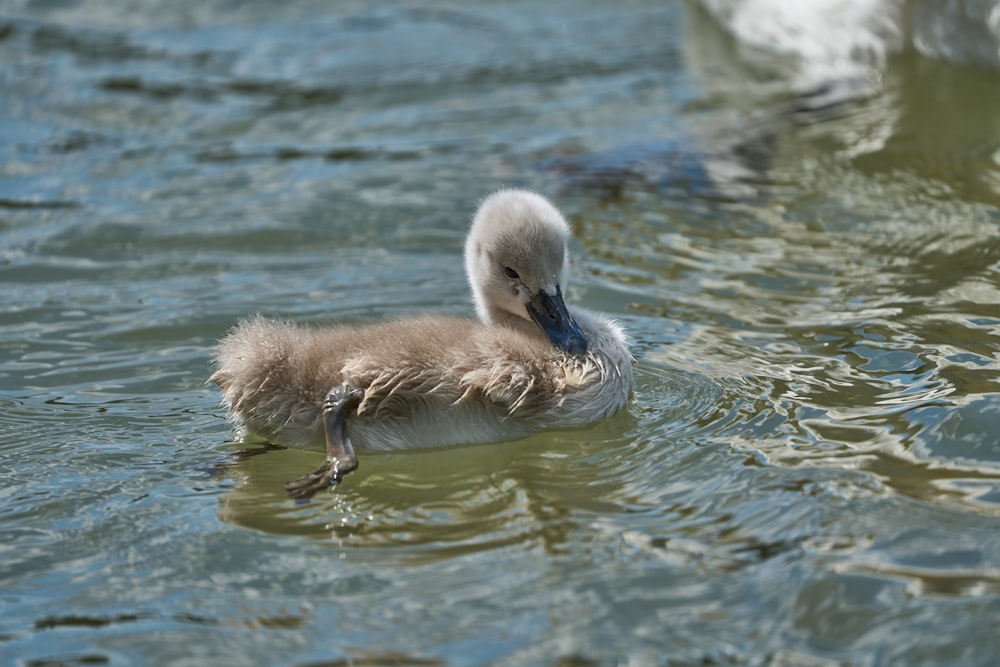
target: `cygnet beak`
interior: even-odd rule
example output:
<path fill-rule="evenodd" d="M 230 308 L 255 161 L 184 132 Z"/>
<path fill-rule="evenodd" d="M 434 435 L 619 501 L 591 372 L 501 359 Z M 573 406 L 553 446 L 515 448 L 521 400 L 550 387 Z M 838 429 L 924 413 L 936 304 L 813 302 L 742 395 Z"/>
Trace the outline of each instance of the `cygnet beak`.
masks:
<path fill-rule="evenodd" d="M 579 326 L 568 311 L 561 292 L 561 288 L 557 284 L 554 296 L 541 289 L 526 305 L 527 311 L 556 347 L 572 355 L 586 355 L 588 344 Z"/>

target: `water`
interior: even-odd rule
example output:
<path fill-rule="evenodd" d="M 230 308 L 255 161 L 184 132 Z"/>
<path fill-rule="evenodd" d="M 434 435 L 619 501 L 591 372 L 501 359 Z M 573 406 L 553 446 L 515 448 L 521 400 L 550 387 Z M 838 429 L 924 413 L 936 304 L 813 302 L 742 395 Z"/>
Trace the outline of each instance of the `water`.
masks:
<path fill-rule="evenodd" d="M 1000 652 L 1000 213 L 998 75 L 905 55 L 886 63 L 877 94 L 827 112 L 796 98 L 785 60 L 749 58 L 686 4 L 634 2 L 446 4 L 373 8 L 367 3 L 178 3 L 147 0 L 141 3 L 8 2 L 0 19 L 0 350 L 0 660 L 3 664 L 222 665 L 993 665 Z M 538 188 L 565 210 L 577 230 L 571 300 L 618 316 L 635 338 L 637 388 L 628 411 L 596 426 L 492 446 L 369 455 L 338 490 L 301 506 L 284 499 L 281 484 L 318 465 L 321 452 L 234 444 L 208 377 L 212 344 L 239 318 L 256 311 L 310 322 L 367 321 L 418 311 L 471 313 L 459 256 L 467 222 L 479 198 L 505 183 Z"/>

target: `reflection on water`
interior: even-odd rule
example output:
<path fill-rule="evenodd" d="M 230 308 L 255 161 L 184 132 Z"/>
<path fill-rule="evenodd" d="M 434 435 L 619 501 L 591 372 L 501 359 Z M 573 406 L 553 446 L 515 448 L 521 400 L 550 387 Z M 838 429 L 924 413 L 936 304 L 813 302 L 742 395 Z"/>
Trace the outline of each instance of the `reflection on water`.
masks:
<path fill-rule="evenodd" d="M 101 3 L 11 3 L 0 24 L 0 140 L 10 156 L 0 167 L 0 468 L 6 480 L 0 493 L 0 654 L 27 664 L 440 664 L 445 665 L 876 664 L 993 664 L 1000 595 L 1000 218 L 996 74 L 900 54 L 860 79 L 800 85 L 794 61 L 738 46 L 701 12 L 673 3 L 503 3 L 481 7 L 392 7 L 203 3 L 196 8 L 149 0 L 126 9 Z M 376 320 L 425 310 L 471 314 L 460 257 L 465 228 L 478 199 L 503 184 L 542 189 L 567 212 L 576 230 L 570 300 L 615 315 L 635 338 L 636 392 L 628 411 L 591 428 L 547 433 L 500 445 L 362 455 L 361 468 L 334 491 L 300 505 L 285 499 L 282 483 L 317 465 L 322 452 L 233 443 L 214 388 L 205 385 L 213 343 L 238 319 L 256 311 L 311 322 Z"/>
<path fill-rule="evenodd" d="M 649 396 L 643 406 L 586 430 L 544 433 L 516 442 L 412 452 L 362 455 L 362 466 L 332 494 L 320 494 L 320 502 L 289 505 L 282 484 L 323 458 L 322 452 L 277 449 L 266 446 L 240 448 L 218 470 L 234 473 L 241 481 L 225 498 L 222 513 L 227 520 L 270 532 L 292 532 L 337 539 L 336 543 L 416 548 L 423 558 L 449 557 L 471 550 L 488 550 L 510 542 L 543 540 L 546 548 L 558 548 L 557 542 L 573 538 L 564 525 L 552 536 L 543 528 L 559 517 L 572 524 L 569 508 L 599 512 L 642 503 L 641 494 L 620 497 L 623 479 L 635 476 L 652 465 L 648 457 L 661 455 L 644 442 L 653 435 L 662 440 L 699 428 L 697 421 L 714 410 L 721 391 L 702 376 L 658 371 L 656 376 L 644 371 L 637 391 Z"/>

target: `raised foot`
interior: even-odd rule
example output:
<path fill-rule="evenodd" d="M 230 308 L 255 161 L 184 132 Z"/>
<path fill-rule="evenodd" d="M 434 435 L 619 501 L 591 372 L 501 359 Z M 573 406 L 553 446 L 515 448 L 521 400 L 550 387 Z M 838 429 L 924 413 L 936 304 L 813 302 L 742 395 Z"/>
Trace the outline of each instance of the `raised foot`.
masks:
<path fill-rule="evenodd" d="M 336 486 L 346 474 L 358 467 L 355 459 L 353 466 L 348 461 L 346 464 L 335 459 L 328 459 L 321 467 L 306 475 L 286 483 L 284 487 L 288 496 L 296 500 L 305 500 L 310 498 L 319 491 L 328 487 Z"/>
<path fill-rule="evenodd" d="M 323 466 L 309 474 L 287 483 L 284 488 L 291 498 L 301 500 L 310 498 L 321 489 L 336 485 L 344 476 L 358 467 L 358 460 L 347 431 L 347 413 L 360 401 L 360 393 L 352 390 L 345 385 L 331 390 L 324 401 L 322 418 L 325 432 L 327 459 Z"/>

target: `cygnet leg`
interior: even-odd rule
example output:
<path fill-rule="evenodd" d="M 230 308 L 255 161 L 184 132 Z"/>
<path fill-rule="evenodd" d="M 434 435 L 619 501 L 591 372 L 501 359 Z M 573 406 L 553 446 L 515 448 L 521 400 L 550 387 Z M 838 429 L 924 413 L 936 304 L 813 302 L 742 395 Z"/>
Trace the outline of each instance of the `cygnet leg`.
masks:
<path fill-rule="evenodd" d="M 321 467 L 309 474 L 285 484 L 285 490 L 290 497 L 296 499 L 308 499 L 321 489 L 335 485 L 347 474 L 358 467 L 358 459 L 348 436 L 346 418 L 348 410 L 356 406 L 360 399 L 358 393 L 345 386 L 341 386 L 330 391 L 323 404 L 323 417 L 327 454 L 327 460 Z"/>

